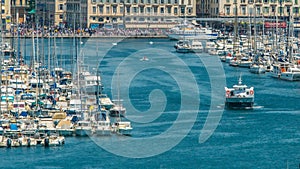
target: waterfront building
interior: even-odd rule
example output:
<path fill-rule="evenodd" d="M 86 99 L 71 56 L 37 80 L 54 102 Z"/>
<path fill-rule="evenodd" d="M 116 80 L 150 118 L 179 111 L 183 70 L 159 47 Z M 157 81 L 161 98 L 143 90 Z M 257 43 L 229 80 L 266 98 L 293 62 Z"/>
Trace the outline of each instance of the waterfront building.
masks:
<path fill-rule="evenodd" d="M 2 20 L 5 20 L 4 24 L 9 26 L 9 23 L 27 23 L 34 26 L 36 22 L 40 25 L 47 26 L 54 25 L 67 26 L 72 28 L 87 27 L 115 27 L 138 28 L 169 28 L 177 24 L 180 18 L 192 18 L 196 17 L 196 0 L 35 0 L 14 0 L 10 1 L 2 1 Z"/>
<path fill-rule="evenodd" d="M 55 0 L 55 18 L 54 16 L 55 25 L 60 25 L 58 26 L 64 27 L 66 23 L 66 1 L 68 0 Z"/>
<path fill-rule="evenodd" d="M 295 30 L 300 29 L 300 10 L 299 12 L 300 5 L 300 1 L 296 0 L 199 0 L 199 4 L 197 7 L 199 12 L 197 16 L 200 17 L 204 15 L 210 18 L 220 18 L 220 20 L 223 18 L 235 18 L 235 11 L 238 10 L 237 14 L 238 18 L 244 18 L 255 17 L 259 20 L 267 19 L 271 19 L 276 20 L 276 16 L 279 21 L 283 21 L 287 23 L 291 23 Z M 204 3 L 206 4 L 201 4 L 201 2 Z"/>
<path fill-rule="evenodd" d="M 90 0 L 90 4 L 88 8 L 88 24 L 95 26 L 109 25 L 113 27 L 119 26 L 129 28 L 166 28 L 174 26 L 178 18 L 189 17 L 196 17 L 196 0 Z"/>
<path fill-rule="evenodd" d="M 89 27 L 87 18 L 88 10 L 87 12 L 89 4 L 90 5 L 89 1 L 91 0 L 66 0 L 66 21 L 65 23 L 67 27 L 76 28 L 82 28 Z"/>

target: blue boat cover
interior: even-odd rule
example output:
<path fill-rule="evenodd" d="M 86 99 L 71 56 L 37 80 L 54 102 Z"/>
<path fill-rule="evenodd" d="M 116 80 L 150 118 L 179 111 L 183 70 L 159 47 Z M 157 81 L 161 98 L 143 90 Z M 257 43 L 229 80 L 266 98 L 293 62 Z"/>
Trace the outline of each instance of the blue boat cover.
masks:
<path fill-rule="evenodd" d="M 16 124 L 10 124 L 10 129 L 13 130 L 18 130 L 18 128 Z"/>
<path fill-rule="evenodd" d="M 20 116 L 22 116 L 26 117 L 28 114 L 26 111 L 22 111 L 20 114 Z"/>

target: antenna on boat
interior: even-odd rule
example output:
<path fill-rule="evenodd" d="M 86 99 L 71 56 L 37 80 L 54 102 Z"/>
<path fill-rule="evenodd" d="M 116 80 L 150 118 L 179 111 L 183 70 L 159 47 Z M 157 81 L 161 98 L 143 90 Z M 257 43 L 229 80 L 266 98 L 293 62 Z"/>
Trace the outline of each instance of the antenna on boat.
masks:
<path fill-rule="evenodd" d="M 242 78 L 241 77 L 242 75 L 240 73 L 239 80 L 238 84 L 241 85 L 242 85 Z"/>

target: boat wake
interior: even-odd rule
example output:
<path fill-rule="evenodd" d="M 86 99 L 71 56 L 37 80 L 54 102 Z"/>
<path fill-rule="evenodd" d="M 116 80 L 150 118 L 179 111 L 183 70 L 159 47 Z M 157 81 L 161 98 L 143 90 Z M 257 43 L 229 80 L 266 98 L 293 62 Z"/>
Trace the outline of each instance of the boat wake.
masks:
<path fill-rule="evenodd" d="M 253 110 L 263 109 L 265 107 L 263 106 L 253 106 Z"/>

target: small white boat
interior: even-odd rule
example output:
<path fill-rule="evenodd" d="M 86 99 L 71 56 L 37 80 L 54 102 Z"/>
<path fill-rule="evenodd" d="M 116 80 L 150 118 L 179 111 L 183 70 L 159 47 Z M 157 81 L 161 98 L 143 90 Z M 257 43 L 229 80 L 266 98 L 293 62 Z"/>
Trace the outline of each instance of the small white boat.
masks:
<path fill-rule="evenodd" d="M 82 120 L 84 121 L 78 121 L 77 126 L 75 128 L 75 134 L 78 136 L 90 136 L 92 133 L 92 126 L 90 121 L 86 121 Z"/>
<path fill-rule="evenodd" d="M 106 136 L 111 134 L 111 125 L 109 120 L 104 120 L 106 121 L 97 121 L 94 127 L 94 129 L 93 133 L 98 136 Z"/>
<path fill-rule="evenodd" d="M 239 81 L 239 83 L 238 84 L 233 86 L 233 88 L 229 88 L 225 87 L 226 95 L 225 93 L 226 98 L 225 103 L 225 107 L 229 109 L 252 109 L 254 104 L 254 88 L 252 87 L 248 88 L 246 85 L 242 84 L 242 81 L 240 76 Z"/>
<path fill-rule="evenodd" d="M 202 53 L 204 49 L 203 46 L 202 42 L 199 40 L 192 40 L 191 43 L 190 47 L 191 45 L 191 51 L 195 53 Z"/>
<path fill-rule="evenodd" d="M 131 135 L 131 132 L 133 128 L 132 129 L 131 122 L 127 121 L 118 121 L 120 122 L 116 122 L 114 125 L 114 127 L 117 133 L 123 135 Z"/>
<path fill-rule="evenodd" d="M 148 61 L 149 60 L 145 55 L 144 57 L 139 60 L 143 61 Z"/>
<path fill-rule="evenodd" d="M 105 94 L 101 94 L 99 97 L 99 101 L 100 105 L 106 109 L 107 110 L 108 110 L 114 106 L 114 104 L 109 97 Z"/>
<path fill-rule="evenodd" d="M 44 147 L 56 146 L 60 146 L 65 144 L 65 140 L 64 136 L 52 135 L 48 136 L 44 139 L 44 142 L 42 142 L 42 145 L 46 146 Z"/>
<path fill-rule="evenodd" d="M 266 72 L 266 67 L 264 65 L 260 64 L 252 64 L 250 67 L 249 71 L 252 73 L 257 74 L 262 74 Z"/>

